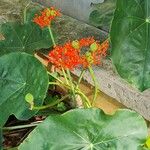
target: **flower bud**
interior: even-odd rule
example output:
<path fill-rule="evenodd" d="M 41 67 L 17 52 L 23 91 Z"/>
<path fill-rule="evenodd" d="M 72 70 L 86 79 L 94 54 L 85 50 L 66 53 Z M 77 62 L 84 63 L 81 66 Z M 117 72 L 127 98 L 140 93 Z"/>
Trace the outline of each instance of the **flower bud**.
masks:
<path fill-rule="evenodd" d="M 27 102 L 31 105 L 30 106 L 31 111 L 34 105 L 34 98 L 32 94 L 31 93 L 27 93 L 29 94 L 26 94 L 25 98 L 26 102 Z"/>
<path fill-rule="evenodd" d="M 51 10 L 50 15 L 52 16 L 56 16 L 56 11 L 55 10 Z"/>
<path fill-rule="evenodd" d="M 73 48 L 78 49 L 80 49 L 80 45 L 78 40 L 74 40 L 76 41 L 72 41 L 72 44 Z"/>
<path fill-rule="evenodd" d="M 86 57 L 87 58 L 91 56 L 91 52 L 87 52 L 85 53 Z"/>
<path fill-rule="evenodd" d="M 48 7 L 46 10 L 46 15 L 48 18 L 51 14 L 51 11 Z"/>
<path fill-rule="evenodd" d="M 93 58 L 91 52 L 86 52 L 85 55 L 88 62 L 88 63 L 92 64 L 93 62 Z"/>
<path fill-rule="evenodd" d="M 98 45 L 95 41 L 94 43 L 90 45 L 90 50 L 91 52 L 95 52 L 98 48 Z"/>

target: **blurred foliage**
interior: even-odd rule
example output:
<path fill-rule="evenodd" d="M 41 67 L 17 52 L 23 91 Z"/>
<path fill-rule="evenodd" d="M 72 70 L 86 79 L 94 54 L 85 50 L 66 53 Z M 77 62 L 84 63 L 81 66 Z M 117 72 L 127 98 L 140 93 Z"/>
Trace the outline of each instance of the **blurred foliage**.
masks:
<path fill-rule="evenodd" d="M 110 26 L 111 22 L 111 20 L 112 20 L 116 5 L 116 0 L 105 0 L 103 3 L 93 4 L 91 6 L 93 10 L 90 15 L 89 18 L 90 23 L 97 27 L 102 29 L 106 31 L 109 31 Z"/>
<path fill-rule="evenodd" d="M 116 9 L 114 14 L 114 18 L 112 22 L 111 30 L 110 34 L 111 38 L 112 50 L 112 58 L 113 64 L 114 64 L 119 75 L 133 86 L 141 91 L 143 91 L 150 88 L 150 40 L 149 42 L 150 36 L 150 17 L 149 19 L 150 14 L 149 11 L 150 1 L 140 1 L 142 0 L 134 1 L 129 0 L 123 1 L 117 0 Z"/>

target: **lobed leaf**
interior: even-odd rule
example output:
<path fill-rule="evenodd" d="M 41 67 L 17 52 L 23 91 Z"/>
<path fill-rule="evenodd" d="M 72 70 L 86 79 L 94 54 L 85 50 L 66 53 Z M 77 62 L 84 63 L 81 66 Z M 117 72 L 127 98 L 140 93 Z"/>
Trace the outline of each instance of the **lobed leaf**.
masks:
<path fill-rule="evenodd" d="M 44 98 L 45 98 L 48 87 L 48 75 L 46 70 L 42 64 L 33 56 L 25 53 L 9 53 L 11 54 L 1 56 L 0 59 L 0 127 L 2 127 L 5 123 L 10 115 L 14 114 L 17 118 L 21 120 L 28 119 L 38 112 L 29 110 L 30 105 L 26 102 L 25 97 L 30 92 L 33 96 L 35 105 L 42 105 Z"/>
<path fill-rule="evenodd" d="M 10 23 L 6 23 L 1 25 L 0 30 L 1 34 L 4 36 L 4 40 L 1 40 L 0 43 L 0 55 L 1 55 L 12 52 L 21 51 L 19 52 L 24 52 L 32 54 L 37 50 L 41 49 L 42 48 L 48 48 L 52 46 L 52 42 L 49 34 L 48 29 L 42 29 L 32 23 L 29 23 L 22 25 L 20 23 L 12 22 Z"/>
<path fill-rule="evenodd" d="M 117 70 L 121 77 L 125 79 L 135 87 L 142 91 L 146 90 L 146 89 L 150 88 L 150 40 L 149 42 L 150 36 L 150 1 L 148 0 L 117 0 L 117 6 L 112 24 L 111 31 L 112 53 L 112 58 L 113 62 L 116 67 Z"/>
<path fill-rule="evenodd" d="M 117 111 L 114 115 L 110 116 L 105 114 L 100 109 L 93 108 L 89 109 L 78 109 L 72 110 L 62 115 L 50 116 L 34 130 L 31 133 L 19 147 L 19 150 L 34 150 L 32 149 L 41 150 L 82 150 L 80 149 L 89 150 L 136 150 L 139 148 L 141 148 L 145 141 L 147 136 L 147 129 L 146 124 L 143 118 L 136 113 L 132 111 L 128 110 L 121 110 Z"/>

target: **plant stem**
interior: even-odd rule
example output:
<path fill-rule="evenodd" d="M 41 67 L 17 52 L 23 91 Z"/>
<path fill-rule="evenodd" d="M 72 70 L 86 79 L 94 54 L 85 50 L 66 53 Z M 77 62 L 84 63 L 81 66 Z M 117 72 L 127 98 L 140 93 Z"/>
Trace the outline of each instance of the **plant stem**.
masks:
<path fill-rule="evenodd" d="M 25 6 L 23 13 L 23 22 L 25 25 L 26 21 L 26 11 L 27 11 Z"/>
<path fill-rule="evenodd" d="M 74 101 L 76 101 L 75 89 L 73 83 L 71 75 L 69 69 L 65 70 L 67 71 L 67 73 L 70 84 L 71 89 L 73 96 Z"/>
<path fill-rule="evenodd" d="M 75 89 L 78 89 L 80 83 L 82 79 L 85 72 L 85 70 L 82 70 L 80 74 L 79 78 L 76 85 Z"/>
<path fill-rule="evenodd" d="M 69 81 L 68 81 L 66 73 L 64 69 L 63 68 L 62 66 L 61 70 L 62 68 L 63 75 L 65 79 L 67 86 L 69 83 Z"/>
<path fill-rule="evenodd" d="M 60 99 L 59 99 L 52 103 L 44 106 L 34 106 L 32 110 L 41 110 L 46 109 L 52 107 L 66 99 L 68 96 L 69 98 L 69 95 L 65 95 L 65 96 Z"/>
<path fill-rule="evenodd" d="M 34 123 L 25 125 L 21 125 L 9 127 L 4 127 L 1 129 L 6 130 L 13 130 L 25 128 L 36 127 L 34 126 L 40 125 L 38 124 L 42 122 L 36 122 Z"/>
<path fill-rule="evenodd" d="M 56 45 L 52 31 L 50 26 L 49 24 L 48 28 L 52 42 L 54 47 L 56 47 Z"/>
<path fill-rule="evenodd" d="M 88 98 L 84 93 L 79 90 L 77 90 L 76 93 L 83 97 L 85 101 L 87 108 L 88 108 L 92 107 L 90 102 Z"/>
<path fill-rule="evenodd" d="M 27 17 L 26 15 L 27 11 L 27 9 L 28 5 L 29 6 L 31 2 L 29 2 L 25 7 L 23 11 L 23 22 L 25 25 Z"/>
<path fill-rule="evenodd" d="M 98 91 L 97 81 L 93 70 L 91 66 L 89 67 L 88 68 L 90 73 L 93 81 L 94 83 L 95 88 L 94 92 L 94 96 L 92 102 L 92 106 L 93 106 L 97 97 Z"/>
<path fill-rule="evenodd" d="M 70 89 L 70 86 L 68 85 L 55 82 L 49 82 L 49 85 L 57 85 L 63 88 L 63 87 L 67 87 L 65 88 Z"/>
<path fill-rule="evenodd" d="M 49 72 L 47 72 L 49 75 L 56 79 L 56 80 L 62 84 L 64 84 L 64 82 Z"/>

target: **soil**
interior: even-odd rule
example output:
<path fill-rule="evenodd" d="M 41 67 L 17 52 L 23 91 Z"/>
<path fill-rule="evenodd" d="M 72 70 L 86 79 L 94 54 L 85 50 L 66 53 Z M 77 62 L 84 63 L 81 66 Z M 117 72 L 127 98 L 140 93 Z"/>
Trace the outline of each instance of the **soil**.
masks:
<path fill-rule="evenodd" d="M 3 145 L 4 149 L 6 149 L 18 146 L 27 136 L 34 128 L 35 127 L 30 127 L 32 128 L 27 128 L 15 130 L 8 131 L 4 131 L 3 138 L 4 136 L 4 140 Z M 14 116 L 10 116 L 10 117 L 6 124 L 6 128 L 8 126 L 15 126 L 29 124 L 34 120 L 36 120 L 36 118 L 33 118 L 28 121 L 26 121 L 22 122 L 17 120 Z"/>

